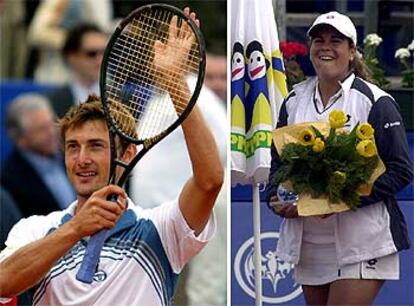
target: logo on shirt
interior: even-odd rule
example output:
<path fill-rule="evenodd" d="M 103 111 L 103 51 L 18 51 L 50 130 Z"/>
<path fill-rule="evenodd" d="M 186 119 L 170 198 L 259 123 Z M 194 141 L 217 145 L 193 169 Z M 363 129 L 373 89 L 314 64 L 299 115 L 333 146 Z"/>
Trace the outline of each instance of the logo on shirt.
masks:
<path fill-rule="evenodd" d="M 101 270 L 100 270 L 96 272 L 93 278 L 94 281 L 99 282 L 103 282 L 107 277 L 107 276 L 106 272 L 105 272 Z"/>
<path fill-rule="evenodd" d="M 302 292 L 301 286 L 293 281 L 293 265 L 282 260 L 277 257 L 275 248 L 279 237 L 279 232 L 268 232 L 266 233 L 261 233 L 261 244 L 262 248 L 260 273 L 262 281 L 263 302 L 273 304 L 285 303 L 299 296 Z M 252 237 L 244 242 L 238 250 L 234 260 L 234 272 L 237 282 L 244 292 L 251 297 L 255 299 L 255 278 L 254 255 L 254 238 Z"/>
<path fill-rule="evenodd" d="M 377 259 L 372 259 L 367 261 L 368 265 L 368 266 L 365 267 L 368 269 L 376 269 L 375 266 L 378 261 Z"/>

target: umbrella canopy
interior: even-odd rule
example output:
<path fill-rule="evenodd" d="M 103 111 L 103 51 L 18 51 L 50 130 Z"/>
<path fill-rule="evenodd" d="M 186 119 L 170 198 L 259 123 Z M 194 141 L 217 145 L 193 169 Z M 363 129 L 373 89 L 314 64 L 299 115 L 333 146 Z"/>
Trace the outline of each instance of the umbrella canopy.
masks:
<path fill-rule="evenodd" d="M 238 1 L 232 1 L 231 36 L 232 51 L 231 66 L 231 158 L 232 184 L 252 184 L 266 182 L 270 167 L 270 149 L 272 141 L 272 131 L 276 124 L 280 107 L 287 93 L 286 80 L 282 55 L 279 49 L 279 43 L 277 29 L 271 0 L 256 1 L 252 0 Z"/>

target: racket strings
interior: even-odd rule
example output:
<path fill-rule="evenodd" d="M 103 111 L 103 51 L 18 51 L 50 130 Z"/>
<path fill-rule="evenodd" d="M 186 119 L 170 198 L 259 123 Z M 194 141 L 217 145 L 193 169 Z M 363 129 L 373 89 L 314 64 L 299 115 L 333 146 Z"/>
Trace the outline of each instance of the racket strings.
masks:
<path fill-rule="evenodd" d="M 185 66 L 180 65 L 176 65 L 177 70 L 179 67 L 181 71 L 187 73 L 194 73 L 199 67 L 198 62 L 194 62 L 199 58 L 199 56 L 193 55 Z M 131 52 L 133 52 L 140 55 L 143 60 L 147 62 L 151 61 L 153 59 L 152 58 L 151 54 L 147 53 L 149 45 L 147 46 L 140 46 L 136 48 L 137 49 Z M 148 69 L 141 63 L 137 62 L 137 68 Z M 113 50 L 122 54 L 122 50 L 118 49 L 118 46 L 115 46 Z M 127 41 L 123 41 L 122 43 L 126 45 L 128 45 L 130 44 L 132 48 L 133 46 L 134 45 Z M 135 59 L 131 59 L 135 63 Z M 115 62 L 118 59 L 114 58 Z M 122 38 L 119 40 L 122 41 Z"/>
<path fill-rule="evenodd" d="M 150 43 L 145 43 L 146 40 L 142 40 L 140 44 L 136 45 L 133 44 L 133 40 L 136 38 L 127 34 L 131 31 L 127 31 L 125 36 L 128 38 L 129 42 L 120 38 L 119 41 L 121 45 L 130 47 L 131 52 L 127 53 L 128 55 L 125 59 L 125 63 L 122 64 L 127 71 L 132 72 L 141 71 L 140 79 L 144 79 L 148 73 L 149 69 L 148 62 L 153 60 L 153 56 L 151 56 L 150 49 L 148 48 L 152 47 L 157 39 L 152 39 L 152 41 L 150 37 L 145 37 Z M 198 72 L 197 71 L 199 67 L 199 63 L 194 61 L 199 59 L 199 55 L 198 57 L 189 58 L 188 64 L 184 66 L 182 64 L 176 65 L 172 68 L 180 68 L 181 72 L 186 74 Z M 138 27 L 134 26 L 134 22 L 128 26 L 135 31 L 133 31 L 134 35 L 137 31 Z M 146 81 L 157 80 L 157 75 L 150 75 Z M 133 55 L 139 55 L 143 61 L 136 61 L 134 56 L 132 56 L 132 53 L 136 53 Z M 127 68 L 132 64 L 135 64 L 133 70 Z M 157 19 L 151 18 L 149 19 L 155 21 Z M 142 25 L 142 22 L 138 22 L 138 24 Z M 156 29 L 155 24 L 153 29 Z M 191 69 L 186 69 L 187 66 Z M 117 50 L 116 46 L 114 49 Z M 122 52 L 124 50 L 119 50 Z"/>
<path fill-rule="evenodd" d="M 108 65 L 108 69 L 109 73 L 112 73 L 113 73 L 113 78 L 115 84 L 108 84 L 109 87 L 112 87 L 113 90 L 120 90 L 121 88 L 121 84 L 125 79 L 129 78 L 132 74 L 137 73 L 132 69 L 129 70 L 129 71 L 116 71 L 116 67 L 112 63 Z M 147 84 L 154 80 L 157 82 L 158 78 L 157 76 L 152 78 L 147 77 L 147 78 L 141 76 L 141 77 L 138 78 L 141 80 L 145 80 Z M 187 92 L 178 88 L 174 88 L 174 90 L 180 94 L 183 94 Z M 139 65 L 136 66 L 139 67 Z M 116 72 L 115 71 L 117 72 L 115 73 L 112 72 Z"/>
<path fill-rule="evenodd" d="M 157 135 L 170 126 L 187 107 L 188 99 L 180 99 L 176 97 L 188 97 L 195 88 L 188 88 L 188 85 L 183 86 L 183 79 L 192 74 L 197 74 L 200 64 L 200 55 L 198 50 L 197 41 L 193 41 L 189 49 L 178 46 L 169 46 L 168 52 L 174 52 L 175 56 L 183 59 L 168 66 L 171 71 L 167 76 L 158 72 L 155 66 L 160 63 L 153 63 L 155 56 L 155 44 L 160 42 L 165 46 L 171 38 L 171 21 L 173 14 L 168 11 L 158 11 L 147 14 L 142 14 L 125 27 L 123 31 L 114 44 L 108 62 L 106 88 L 108 99 L 112 103 L 122 103 L 128 111 L 127 113 L 117 110 L 113 112 L 113 118 L 119 127 L 130 137 L 138 127 L 138 140 L 146 139 Z M 189 37 L 194 34 L 189 26 L 184 26 L 185 20 L 180 21 L 177 26 L 176 33 L 177 37 Z M 135 128 L 121 122 L 125 119 L 129 123 L 131 116 L 135 121 Z"/>
<path fill-rule="evenodd" d="M 162 80 L 156 75 L 148 75 L 148 65 L 141 62 L 137 62 L 129 53 L 126 57 L 124 62 L 122 64 L 117 58 L 113 58 L 115 63 L 110 65 L 109 69 L 116 69 L 119 65 L 123 65 L 124 69 L 127 73 L 120 72 L 121 79 L 126 77 L 132 73 L 139 71 L 143 72 L 139 78 L 144 80 L 146 75 L 147 75 L 145 82 L 155 81 L 154 82 L 158 83 Z M 135 54 L 140 56 L 146 62 L 152 61 L 153 57 L 149 54 L 147 46 L 148 47 L 152 46 L 155 41 L 155 39 L 151 45 L 146 44 L 144 42 L 140 44 L 136 50 L 132 49 Z M 176 69 L 181 68 L 181 71 L 185 74 L 196 73 L 199 67 L 198 63 L 195 63 L 193 59 L 189 58 L 188 65 L 182 66 L 176 65 L 175 67 Z M 133 45 L 125 40 L 119 39 L 119 41 L 126 46 L 133 47 Z M 115 46 L 114 51 L 121 53 L 122 57 L 124 52 Z M 145 44 L 146 48 L 142 48 Z M 178 92 L 183 94 L 183 91 Z M 190 69 L 185 69 L 188 67 Z"/>

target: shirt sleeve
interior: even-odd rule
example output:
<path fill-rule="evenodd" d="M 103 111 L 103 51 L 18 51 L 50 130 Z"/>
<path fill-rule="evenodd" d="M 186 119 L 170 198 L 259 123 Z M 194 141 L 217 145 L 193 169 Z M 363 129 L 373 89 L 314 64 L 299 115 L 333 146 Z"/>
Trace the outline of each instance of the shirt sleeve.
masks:
<path fill-rule="evenodd" d="M 46 216 L 31 216 L 31 217 L 22 219 L 17 223 L 13 227 L 10 231 L 5 243 L 6 247 L 1 251 L 0 256 L 0 262 L 10 256 L 20 248 L 30 243 L 40 239 L 47 235 L 47 231 L 51 228 L 49 220 Z"/>
<path fill-rule="evenodd" d="M 379 155 L 384 163 L 386 168 L 385 172 L 375 181 L 372 191 L 370 195 L 361 197 L 361 206 L 365 206 L 373 204 L 394 196 L 413 180 L 413 169 L 409 154 L 408 144 L 404 125 L 396 103 L 389 96 L 384 96 L 374 103 L 369 114 L 368 121 L 375 130 L 375 140 Z"/>
<path fill-rule="evenodd" d="M 174 273 L 179 273 L 187 262 L 202 250 L 209 240 L 211 240 L 216 230 L 216 224 L 213 211 L 203 231 L 197 236 L 187 223 L 182 214 L 178 204 L 178 200 L 175 201 L 166 203 L 158 207 L 153 209 L 153 213 L 152 218 L 159 234 L 164 248 Z"/>

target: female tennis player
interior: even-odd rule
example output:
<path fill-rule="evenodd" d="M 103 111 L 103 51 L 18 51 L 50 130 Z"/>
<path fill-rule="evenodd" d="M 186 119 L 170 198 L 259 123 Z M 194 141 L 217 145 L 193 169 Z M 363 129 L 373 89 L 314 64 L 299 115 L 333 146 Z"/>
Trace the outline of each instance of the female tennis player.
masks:
<path fill-rule="evenodd" d="M 329 12 L 318 17 L 307 32 L 310 46 L 310 58 L 317 75 L 295 86 L 282 105 L 277 127 L 298 123 L 318 121 L 328 121 L 329 113 L 334 109 L 343 111 L 350 117 L 346 127 L 352 128 L 359 122 L 369 122 L 375 130 L 375 139 L 379 154 L 386 167 L 385 173 L 377 179 L 369 196 L 361 197 L 361 206 L 355 211 L 349 211 L 322 217 L 298 217 L 296 206 L 287 204 L 275 212 L 283 218 L 277 250 L 277 255 L 282 259 L 295 265 L 294 277 L 302 286 L 307 305 L 371 305 L 386 280 L 399 279 L 399 251 L 409 248 L 409 240 L 403 215 L 395 198 L 395 194 L 407 185 L 413 179 L 413 171 L 409 155 L 404 125 L 395 100 L 388 94 L 373 84 L 356 49 L 357 41 L 356 29 L 350 18 L 336 12 Z M 279 157 L 273 145 L 270 182 L 280 163 Z M 271 201 L 276 195 L 277 186 L 269 186 L 268 197 Z"/>

